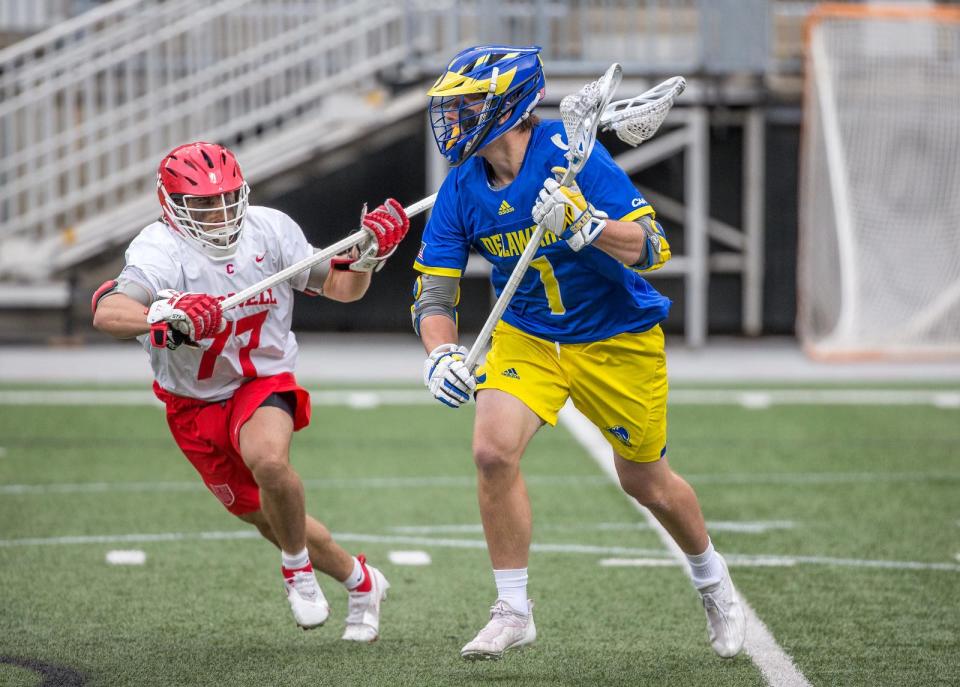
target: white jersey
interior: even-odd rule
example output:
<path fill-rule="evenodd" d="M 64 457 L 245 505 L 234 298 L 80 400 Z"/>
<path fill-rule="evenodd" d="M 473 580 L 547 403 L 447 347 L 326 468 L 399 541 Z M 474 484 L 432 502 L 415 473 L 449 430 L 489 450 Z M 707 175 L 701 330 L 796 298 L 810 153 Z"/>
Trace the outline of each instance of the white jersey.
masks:
<path fill-rule="evenodd" d="M 308 270 L 224 312 L 225 326 L 217 336 L 199 341 L 199 348 L 183 345 L 175 350 L 152 347 L 148 334 L 137 337 L 149 354 L 155 378 L 161 387 L 176 395 L 211 401 L 225 400 L 249 378 L 294 371 L 298 348 L 295 336 L 291 330 L 294 290 L 305 291 L 309 274 Z M 297 223 L 283 212 L 260 206 L 249 206 L 236 253 L 228 259 L 213 259 L 202 253 L 160 221 L 145 227 L 126 250 L 124 276 L 146 287 L 153 300 L 161 289 L 203 293 L 226 298 L 314 253 Z"/>

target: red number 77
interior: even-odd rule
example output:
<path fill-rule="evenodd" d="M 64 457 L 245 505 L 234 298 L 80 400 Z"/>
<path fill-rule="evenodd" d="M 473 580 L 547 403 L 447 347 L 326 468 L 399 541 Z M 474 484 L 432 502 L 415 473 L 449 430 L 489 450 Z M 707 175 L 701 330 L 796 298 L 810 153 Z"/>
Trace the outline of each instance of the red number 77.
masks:
<path fill-rule="evenodd" d="M 259 346 L 261 328 L 268 315 L 268 311 L 263 311 L 240 319 L 236 321 L 224 320 L 225 327 L 214 339 L 212 346 L 203 353 L 200 364 L 197 379 L 202 380 L 212 376 L 216 360 L 225 347 L 231 335 L 239 336 L 249 331 L 250 335 L 248 344 L 239 349 L 238 356 L 244 377 L 256 377 L 257 371 L 251 360 L 251 351 Z"/>

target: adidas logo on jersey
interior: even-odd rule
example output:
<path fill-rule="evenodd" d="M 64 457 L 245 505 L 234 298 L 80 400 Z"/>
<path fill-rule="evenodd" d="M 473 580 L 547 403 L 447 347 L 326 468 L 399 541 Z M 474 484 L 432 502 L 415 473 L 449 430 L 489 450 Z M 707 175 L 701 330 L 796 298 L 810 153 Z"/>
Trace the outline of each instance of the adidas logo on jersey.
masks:
<path fill-rule="evenodd" d="M 498 215 L 502 215 L 507 214 L 514 211 L 514 208 L 509 205 L 506 200 L 503 200 L 499 207 Z"/>
<path fill-rule="evenodd" d="M 510 367 L 501 374 L 505 376 L 516 379 L 521 379 L 515 368 Z"/>

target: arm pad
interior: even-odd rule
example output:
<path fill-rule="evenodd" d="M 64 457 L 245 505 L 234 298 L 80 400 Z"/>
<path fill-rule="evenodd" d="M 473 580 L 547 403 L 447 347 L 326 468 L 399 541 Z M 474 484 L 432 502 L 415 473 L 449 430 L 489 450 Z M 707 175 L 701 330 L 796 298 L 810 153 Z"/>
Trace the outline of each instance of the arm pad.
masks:
<path fill-rule="evenodd" d="M 94 293 L 91 302 L 91 310 L 95 313 L 98 305 L 102 299 L 115 293 L 121 293 L 148 307 L 156 298 L 151 288 L 144 284 L 150 283 L 139 269 L 128 265 L 121 272 L 116 279 L 107 280 Z"/>
<path fill-rule="evenodd" d="M 419 323 L 423 317 L 434 315 L 445 315 L 457 323 L 457 307 L 460 297 L 459 278 L 424 274 L 417 277 L 413 290 L 414 302 L 411 308 L 412 326 L 419 337 L 420 331 Z"/>
<path fill-rule="evenodd" d="M 643 216 L 635 221 L 641 226 L 645 236 L 644 248 L 637 263 L 630 267 L 641 272 L 653 271 L 663 266 L 671 257 L 671 250 L 662 227 L 656 220 L 649 216 Z"/>

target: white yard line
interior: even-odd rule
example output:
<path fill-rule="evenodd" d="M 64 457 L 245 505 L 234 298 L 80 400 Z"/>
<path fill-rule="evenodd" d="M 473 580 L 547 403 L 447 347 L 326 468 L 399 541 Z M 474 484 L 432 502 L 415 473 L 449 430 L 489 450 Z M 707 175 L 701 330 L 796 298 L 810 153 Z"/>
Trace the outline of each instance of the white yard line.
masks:
<path fill-rule="evenodd" d="M 651 526 L 645 522 L 602 522 L 600 523 L 556 524 L 537 524 L 537 531 L 559 531 L 563 532 L 584 531 L 627 531 L 650 530 Z M 710 521 L 706 524 L 711 531 L 727 531 L 748 534 L 760 534 L 773 530 L 792 529 L 797 525 L 791 521 Z M 405 534 L 436 534 L 463 533 L 478 534 L 482 533 L 482 524 L 464 524 L 393 526 L 388 529 L 392 531 Z"/>
<path fill-rule="evenodd" d="M 682 389 L 671 389 L 669 403 L 673 405 L 736 405 L 759 410 L 778 405 L 879 405 L 883 406 L 928 405 L 944 409 L 960 409 L 960 392 L 939 390 L 831 389 L 765 389 L 747 390 L 725 389 Z M 39 389 L 0 391 L 0 405 L 82 405 L 161 406 L 159 402 L 149 390 L 71 390 Z M 425 390 L 387 389 L 316 391 L 311 393 L 312 403 L 317 406 L 347 406 L 357 409 L 370 409 L 385 405 L 427 405 L 441 408 Z"/>
<path fill-rule="evenodd" d="M 684 474 L 685 479 L 694 484 L 763 485 L 815 485 L 857 483 L 891 483 L 960 481 L 960 472 L 950 473 L 896 472 L 852 473 L 816 472 L 812 473 L 742 473 L 720 474 Z M 103 482 L 24 484 L 0 484 L 0 495 L 29 495 L 102 493 L 204 491 L 204 487 L 199 481 L 173 482 Z M 475 488 L 475 478 L 471 476 L 439 476 L 303 479 L 304 486 L 309 489 L 383 489 L 440 488 Z M 529 485 L 586 488 L 607 488 L 610 480 L 601 476 L 553 475 L 529 475 L 524 478 Z M 714 529 L 732 531 L 761 528 L 771 529 L 788 527 L 783 522 L 774 521 L 767 523 L 711 523 Z M 630 524 L 611 523 L 609 527 L 624 527 Z"/>
<path fill-rule="evenodd" d="M 744 650 L 758 668 L 766 681 L 772 687 L 811 687 L 810 683 L 794 664 L 791 657 L 780 647 L 768 629 L 741 594 L 741 600 L 747 620 L 747 632 Z M 568 403 L 560 414 L 560 421 L 582 445 L 613 482 L 619 484 L 612 458 L 610 447 L 598 429 Z M 642 513 L 647 521 L 657 532 L 659 537 L 674 559 L 685 564 L 685 556 L 667 532 L 659 524 L 649 511 L 638 504 L 633 498 L 627 497 L 630 503 Z M 684 564 L 681 568 L 689 574 L 688 566 Z"/>
<path fill-rule="evenodd" d="M 185 482 L 107 482 L 28 484 L 0 484 L 0 495 L 45 495 L 50 494 L 124 492 L 178 492 L 185 491 L 202 492 L 206 491 L 202 483 L 197 480 Z M 385 477 L 302 479 L 306 489 L 359 489 L 363 490 L 378 489 L 397 489 L 404 490 L 420 488 L 475 488 L 475 476 L 459 476 Z M 532 475 L 525 480 L 530 484 L 540 487 L 608 487 L 608 480 L 597 476 L 558 475 Z"/>
<path fill-rule="evenodd" d="M 105 534 L 0 539 L 0 548 L 43 546 L 113 544 L 142 544 L 187 541 L 257 540 L 261 537 L 254 529 L 247 530 L 188 532 Z M 960 573 L 960 564 L 886 560 L 872 560 L 809 556 L 747 555 L 725 552 L 725 557 L 730 567 L 791 567 L 802 564 L 825 565 L 843 567 L 903 570 L 927 570 Z M 621 561 L 655 560 L 667 565 L 686 566 L 685 561 L 677 559 L 662 549 L 565 543 L 534 542 L 531 546 L 532 552 L 604 556 Z M 406 535 L 387 535 L 339 532 L 332 534 L 336 540 L 346 542 L 393 545 L 415 545 L 427 548 L 486 549 L 484 539 L 437 538 Z M 644 565 L 624 561 L 623 565 Z"/>

